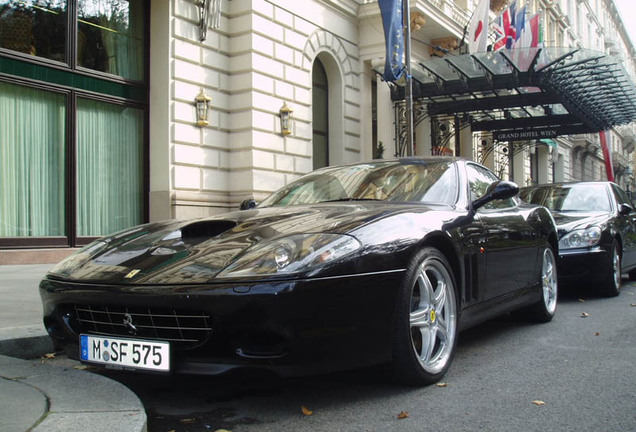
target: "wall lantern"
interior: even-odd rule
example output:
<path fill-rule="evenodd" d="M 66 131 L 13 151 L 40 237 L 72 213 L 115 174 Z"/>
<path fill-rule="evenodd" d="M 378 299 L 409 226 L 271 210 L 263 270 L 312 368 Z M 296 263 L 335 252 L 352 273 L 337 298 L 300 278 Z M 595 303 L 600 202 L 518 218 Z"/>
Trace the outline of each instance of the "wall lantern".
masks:
<path fill-rule="evenodd" d="M 199 40 L 202 42 L 206 40 L 208 26 L 217 29 L 220 27 L 221 10 L 221 0 L 193 0 L 194 4 L 197 6 L 199 14 L 199 22 L 198 24 L 200 33 Z"/>
<path fill-rule="evenodd" d="M 200 92 L 195 98 L 195 103 L 197 122 L 197 126 L 201 127 L 209 125 L 208 118 L 208 112 L 211 100 L 213 100 L 205 94 L 203 88 L 201 88 Z"/>
<path fill-rule="evenodd" d="M 284 104 L 280 109 L 279 114 L 280 114 L 281 130 L 282 135 L 286 136 L 291 134 L 291 115 L 293 110 L 286 105 L 285 101 Z"/>

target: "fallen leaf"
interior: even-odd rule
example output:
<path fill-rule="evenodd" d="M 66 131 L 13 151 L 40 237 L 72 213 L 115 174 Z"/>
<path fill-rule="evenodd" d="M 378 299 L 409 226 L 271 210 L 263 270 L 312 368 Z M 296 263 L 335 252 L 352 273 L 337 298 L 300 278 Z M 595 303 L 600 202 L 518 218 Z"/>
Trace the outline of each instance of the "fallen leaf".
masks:
<path fill-rule="evenodd" d="M 581 298 L 579 298 L 578 301 L 581 302 L 586 302 L 586 300 Z"/>
<path fill-rule="evenodd" d="M 313 411 L 308 409 L 307 407 L 303 406 L 301 408 L 303 415 L 307 416 L 311 416 L 313 413 Z"/>
<path fill-rule="evenodd" d="M 585 318 L 589 317 L 590 315 L 589 313 L 583 312 L 580 317 Z"/>
<path fill-rule="evenodd" d="M 78 366 L 74 366 L 73 369 L 80 370 L 86 370 L 90 367 L 86 365 L 76 365 Z"/>
<path fill-rule="evenodd" d="M 595 332 L 594 335 L 596 336 L 600 336 L 601 334 L 601 332 Z"/>
<path fill-rule="evenodd" d="M 47 359 L 54 359 L 56 357 L 56 353 L 47 353 L 46 355 L 45 353 L 43 357 Z"/>
<path fill-rule="evenodd" d="M 185 418 L 180 420 L 180 423 L 185 424 L 189 424 L 194 423 L 198 420 L 195 418 Z"/>
<path fill-rule="evenodd" d="M 399 413 L 397 417 L 399 419 L 404 419 L 409 417 L 409 415 L 407 411 L 403 411 Z"/>
<path fill-rule="evenodd" d="M 636 303 L 633 303 L 629 305 L 632 307 L 636 307 Z"/>
<path fill-rule="evenodd" d="M 532 404 L 539 406 L 542 406 L 547 404 L 543 401 L 539 400 L 535 400 L 531 402 L 533 403 Z"/>
<path fill-rule="evenodd" d="M 442 382 L 436 383 L 436 386 L 439 387 L 447 387 L 448 385 L 449 384 Z"/>

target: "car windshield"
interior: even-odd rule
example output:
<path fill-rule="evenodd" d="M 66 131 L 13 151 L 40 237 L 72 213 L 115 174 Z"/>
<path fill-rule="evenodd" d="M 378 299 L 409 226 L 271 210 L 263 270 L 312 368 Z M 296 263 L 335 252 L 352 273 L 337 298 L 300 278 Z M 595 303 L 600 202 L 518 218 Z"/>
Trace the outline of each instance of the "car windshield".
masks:
<path fill-rule="evenodd" d="M 554 211 L 565 212 L 607 212 L 611 211 L 611 207 L 607 191 L 605 186 L 601 184 L 579 184 L 577 185 L 551 186 L 526 189 L 520 193 L 521 199 L 529 203 L 542 205 Z"/>
<path fill-rule="evenodd" d="M 323 202 L 344 201 L 375 200 L 405 202 L 421 202 L 450 205 L 455 203 L 457 196 L 457 174 L 453 163 L 449 161 L 419 162 L 380 161 L 362 164 L 323 168 L 302 177 L 274 193 L 262 202 L 259 207 L 304 205 Z"/>

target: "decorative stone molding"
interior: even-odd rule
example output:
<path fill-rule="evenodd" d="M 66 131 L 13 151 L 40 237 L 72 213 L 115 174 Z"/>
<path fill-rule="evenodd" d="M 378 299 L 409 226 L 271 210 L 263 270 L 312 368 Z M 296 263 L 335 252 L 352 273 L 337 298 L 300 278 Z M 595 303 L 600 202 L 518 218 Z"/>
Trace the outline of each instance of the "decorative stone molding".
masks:
<path fill-rule="evenodd" d="M 431 41 L 431 45 L 429 47 L 429 53 L 431 56 L 442 57 L 449 53 L 454 51 L 459 45 L 458 39 L 454 37 L 447 37 L 445 38 L 435 39 Z M 438 49 L 441 48 L 442 50 Z"/>

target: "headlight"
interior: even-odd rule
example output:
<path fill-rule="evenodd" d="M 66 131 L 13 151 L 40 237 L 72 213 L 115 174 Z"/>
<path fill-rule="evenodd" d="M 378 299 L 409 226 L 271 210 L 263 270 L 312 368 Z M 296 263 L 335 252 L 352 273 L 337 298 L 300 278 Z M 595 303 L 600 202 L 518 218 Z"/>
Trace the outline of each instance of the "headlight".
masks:
<path fill-rule="evenodd" d="M 350 254 L 360 248 L 360 243 L 354 238 L 346 235 L 326 234 L 306 234 L 291 236 L 275 240 L 264 245 L 258 245 L 250 249 L 220 273 L 217 277 L 235 277 L 258 276 L 282 274 L 290 274 L 306 270 L 332 262 Z"/>
<path fill-rule="evenodd" d="M 592 227 L 585 229 L 572 231 L 560 239 L 559 244 L 559 249 L 568 249 L 588 247 L 593 246 L 599 243 L 601 236 L 601 229 L 598 227 Z"/>
<path fill-rule="evenodd" d="M 108 244 L 102 240 L 97 240 L 85 246 L 76 252 L 64 259 L 53 267 L 49 272 L 58 275 L 67 276 L 71 274 L 104 249 L 105 249 Z"/>

